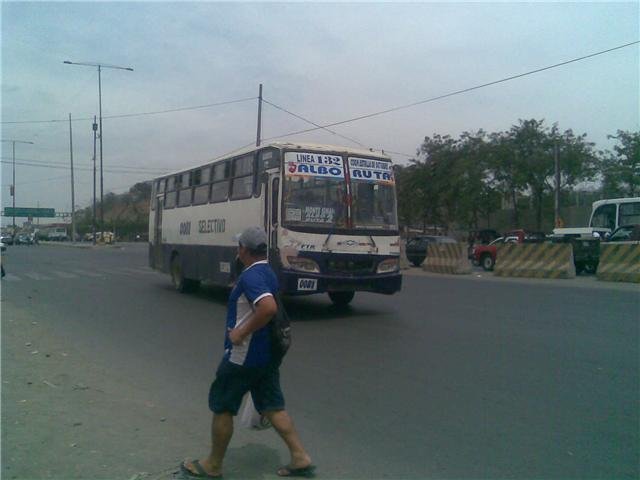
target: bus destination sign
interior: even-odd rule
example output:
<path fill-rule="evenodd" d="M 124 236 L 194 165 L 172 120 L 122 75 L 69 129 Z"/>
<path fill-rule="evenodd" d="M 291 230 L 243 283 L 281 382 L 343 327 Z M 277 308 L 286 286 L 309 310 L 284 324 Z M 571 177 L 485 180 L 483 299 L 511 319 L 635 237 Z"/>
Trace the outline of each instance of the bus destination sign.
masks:
<path fill-rule="evenodd" d="M 286 176 L 307 176 L 324 177 L 340 179 L 344 178 L 344 168 L 341 156 L 329 155 L 324 155 L 315 153 L 295 152 L 288 152 L 285 154 L 286 172 Z"/>

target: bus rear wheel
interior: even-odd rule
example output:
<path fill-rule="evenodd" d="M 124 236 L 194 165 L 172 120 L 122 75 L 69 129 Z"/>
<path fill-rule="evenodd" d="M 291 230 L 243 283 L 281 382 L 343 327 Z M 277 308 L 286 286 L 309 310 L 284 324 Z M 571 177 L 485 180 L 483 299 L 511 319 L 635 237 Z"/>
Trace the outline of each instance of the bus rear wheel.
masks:
<path fill-rule="evenodd" d="M 353 300 L 355 293 L 354 291 L 340 291 L 336 292 L 327 292 L 332 302 L 337 306 L 345 306 L 349 304 Z"/>
<path fill-rule="evenodd" d="M 183 274 L 181 262 L 179 255 L 176 254 L 172 259 L 171 264 L 171 275 L 172 283 L 174 287 L 178 292 L 183 293 L 187 293 L 195 291 L 199 286 L 199 281 L 185 278 Z"/>

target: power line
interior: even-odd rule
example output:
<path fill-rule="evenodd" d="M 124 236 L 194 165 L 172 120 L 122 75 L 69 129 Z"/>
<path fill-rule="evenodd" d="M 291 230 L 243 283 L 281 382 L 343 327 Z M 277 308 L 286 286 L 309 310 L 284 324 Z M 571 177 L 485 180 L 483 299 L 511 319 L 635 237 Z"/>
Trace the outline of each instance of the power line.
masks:
<path fill-rule="evenodd" d="M 110 166 L 120 169 L 130 169 L 142 171 L 149 171 L 150 173 L 163 172 L 168 171 L 168 169 L 157 168 L 141 167 L 132 166 L 126 165 L 119 165 L 113 164 Z M 66 161 L 45 161 L 23 158 L 16 158 L 16 161 L 28 162 L 37 164 L 48 165 L 59 165 L 68 166 L 70 162 Z M 79 162 L 79 165 L 87 165 L 92 167 L 93 163 L 91 160 L 86 162 Z M 11 160 L 13 157 L 0 157 L 1 160 Z"/>
<path fill-rule="evenodd" d="M 256 99 L 258 97 L 248 97 L 250 98 L 245 98 L 197 106 L 183 107 L 171 109 L 156 111 L 136 113 L 105 116 L 101 117 L 104 119 L 127 118 L 140 116 L 153 115 L 183 111 L 203 109 L 244 102 Z M 32 124 L 53 123 L 68 122 L 68 119 L 54 119 L 52 120 L 39 120 L 17 121 L 2 121 L 0 124 Z M 71 120 L 75 122 L 82 121 L 93 121 L 93 117 L 88 117 L 86 118 L 76 118 Z"/>
<path fill-rule="evenodd" d="M 375 150 L 370 147 L 353 138 L 340 134 L 334 131 L 319 125 L 301 116 L 272 103 L 267 100 L 266 101 L 263 97 L 263 101 L 271 106 L 291 115 L 308 123 L 317 127 L 325 130 L 335 135 L 350 141 L 368 150 Z M 376 149 L 384 152 L 407 157 L 412 158 L 415 156 L 399 152 L 396 152 L 384 149 Z"/>
<path fill-rule="evenodd" d="M 370 148 L 357 140 L 338 133 L 330 129 L 317 124 L 299 115 L 292 112 L 269 101 L 263 98 L 262 101 L 267 104 L 290 115 L 314 126 L 327 131 L 330 133 L 345 139 L 365 148 Z"/>
<path fill-rule="evenodd" d="M 37 180 L 26 182 L 17 183 L 16 186 L 28 185 L 31 184 L 45 182 L 64 180 L 68 180 L 69 176 L 68 175 L 64 175 L 64 176 L 49 178 Z M 8 187 L 11 185 L 9 184 L 5 185 L 2 186 L 6 187 Z"/>
<path fill-rule="evenodd" d="M 523 73 L 507 77 L 494 81 L 471 87 L 423 100 L 391 108 L 376 112 L 355 117 L 349 119 L 328 124 L 314 128 L 292 132 L 264 139 L 266 141 L 294 135 L 306 133 L 320 129 L 349 123 L 381 115 L 427 103 L 458 95 L 512 80 L 559 67 L 580 61 L 631 46 L 640 43 L 640 41 L 636 41 L 605 50 L 573 59 L 545 67 L 540 68 Z"/>
<path fill-rule="evenodd" d="M 136 175 L 152 175 L 163 174 L 167 172 L 166 170 L 161 171 L 159 170 L 155 172 L 149 171 L 124 170 L 122 169 L 105 169 L 103 170 L 109 173 L 127 174 Z M 43 168 L 69 170 L 70 166 L 35 163 L 31 162 L 16 162 L 16 165 Z M 93 171 L 93 167 L 76 167 L 76 169 L 83 171 Z M 5 164 L 14 164 L 10 161 L 0 160 L 0 163 Z"/>

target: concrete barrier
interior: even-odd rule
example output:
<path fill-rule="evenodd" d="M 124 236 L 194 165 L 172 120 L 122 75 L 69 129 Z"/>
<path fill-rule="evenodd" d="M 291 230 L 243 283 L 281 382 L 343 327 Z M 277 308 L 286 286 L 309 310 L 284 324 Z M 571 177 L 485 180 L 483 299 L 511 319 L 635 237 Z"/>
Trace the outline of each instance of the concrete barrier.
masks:
<path fill-rule="evenodd" d="M 630 244 L 602 243 L 600 247 L 600 256 L 596 276 L 598 280 L 608 281 L 640 283 L 640 243 Z"/>
<path fill-rule="evenodd" d="M 428 246 L 426 258 L 422 266 L 425 271 L 437 273 L 452 274 L 471 274 L 472 268 L 468 255 L 468 247 L 467 243 L 437 243 L 431 242 Z"/>
<path fill-rule="evenodd" d="M 540 278 L 575 278 L 576 274 L 575 269 L 572 244 L 566 244 L 536 243 L 538 244 L 507 244 L 499 246 L 497 250 L 497 256 L 494 271 L 494 276 Z"/>

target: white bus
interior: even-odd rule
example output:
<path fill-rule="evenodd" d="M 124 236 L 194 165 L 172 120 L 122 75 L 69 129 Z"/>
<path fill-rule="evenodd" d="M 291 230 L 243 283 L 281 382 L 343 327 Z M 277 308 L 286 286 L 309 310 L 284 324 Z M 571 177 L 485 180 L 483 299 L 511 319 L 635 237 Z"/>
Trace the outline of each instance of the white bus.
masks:
<path fill-rule="evenodd" d="M 592 207 L 592 211 L 589 226 L 593 228 L 606 228 L 612 231 L 623 225 L 640 224 L 640 197 L 627 197 L 629 198 L 606 199 L 593 202 Z"/>
<path fill-rule="evenodd" d="M 269 260 L 279 278 L 282 292 L 293 296 L 327 292 L 335 304 L 349 304 L 357 290 L 391 294 L 401 289 L 401 275 L 399 267 L 399 237 L 394 176 L 390 157 L 365 150 L 314 144 L 272 143 L 158 178 L 153 181 L 149 228 L 149 261 L 152 268 L 170 274 L 175 288 L 183 292 L 196 288 L 202 280 L 229 287 L 242 269 L 236 260 L 237 246 L 233 236 L 249 226 L 262 225 L 268 233 Z"/>

